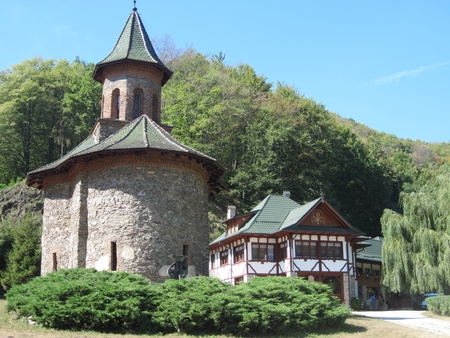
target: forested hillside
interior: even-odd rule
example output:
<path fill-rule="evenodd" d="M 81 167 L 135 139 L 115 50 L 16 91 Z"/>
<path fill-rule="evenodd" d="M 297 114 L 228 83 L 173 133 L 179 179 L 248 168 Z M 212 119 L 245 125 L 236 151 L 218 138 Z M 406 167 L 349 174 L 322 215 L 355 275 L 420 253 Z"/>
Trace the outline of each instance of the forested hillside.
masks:
<path fill-rule="evenodd" d="M 411 191 L 436 174 L 450 156 L 449 144 L 428 144 L 420 141 L 402 140 L 392 135 L 377 132 L 354 121 L 343 119 L 327 110 L 325 106 L 305 97 L 291 86 L 268 83 L 265 77 L 257 74 L 250 65 L 229 66 L 222 54 L 210 57 L 191 50 L 180 50 L 161 44 L 158 52 L 175 74 L 163 89 L 163 122 L 175 125 L 172 134 L 185 144 L 216 158 L 227 169 L 223 179 L 229 188 L 217 195 L 211 203 L 211 220 L 216 226 L 223 217 L 226 205 L 235 204 L 240 212 L 246 212 L 269 193 L 278 194 L 289 190 L 293 199 L 301 203 L 317 198 L 322 194 L 350 223 L 371 235 L 380 235 L 380 218 L 385 208 L 397 210 L 398 194 L 404 189 Z M 91 80 L 93 65 L 77 60 L 73 62 L 35 58 L 21 63 L 0 73 L 0 186 L 25 177 L 27 172 L 56 159 L 67 152 L 87 136 L 100 114 L 101 85 Z"/>

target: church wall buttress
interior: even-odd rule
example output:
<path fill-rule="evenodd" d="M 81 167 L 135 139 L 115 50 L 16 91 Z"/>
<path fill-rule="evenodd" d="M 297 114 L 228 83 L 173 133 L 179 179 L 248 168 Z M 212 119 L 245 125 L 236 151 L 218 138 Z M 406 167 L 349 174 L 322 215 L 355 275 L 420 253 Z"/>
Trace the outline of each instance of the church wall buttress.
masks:
<path fill-rule="evenodd" d="M 87 225 L 87 173 L 82 173 L 76 178 L 74 186 L 70 212 L 71 216 L 72 234 L 72 252 L 71 257 L 72 261 L 70 265 L 74 268 L 77 267 L 82 268 L 86 266 L 86 246 L 88 230 Z"/>
<path fill-rule="evenodd" d="M 43 224 L 41 248 L 42 246 L 41 275 L 52 272 L 56 269 L 72 267 L 71 261 L 72 251 L 70 246 L 73 238 L 70 210 L 72 197 L 72 183 L 65 183 L 52 186 L 45 190 Z"/>

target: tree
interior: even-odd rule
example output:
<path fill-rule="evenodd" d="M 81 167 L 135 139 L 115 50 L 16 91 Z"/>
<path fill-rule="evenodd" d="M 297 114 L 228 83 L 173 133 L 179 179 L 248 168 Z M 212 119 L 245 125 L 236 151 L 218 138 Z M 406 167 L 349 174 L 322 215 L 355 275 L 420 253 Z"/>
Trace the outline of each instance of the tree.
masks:
<path fill-rule="evenodd" d="M 61 155 L 74 147 L 83 141 L 88 136 L 96 121 L 100 117 L 100 113 L 102 96 L 102 86 L 99 82 L 92 80 L 92 73 L 95 67 L 94 63 L 86 63 L 77 59 L 71 66 L 72 70 L 72 76 L 68 86 L 69 90 L 66 92 L 62 101 L 63 107 L 63 112 L 61 118 L 61 125 L 60 134 L 58 138 L 59 143 L 66 151 L 62 151 Z"/>
<path fill-rule="evenodd" d="M 87 136 L 89 130 L 85 126 L 88 122 L 92 128 L 93 116 L 99 117 L 101 98 L 101 86 L 89 78 L 94 65 L 88 65 L 78 60 L 71 64 L 66 60 L 45 60 L 41 58 L 35 58 L 23 62 L 0 73 L 0 183 L 4 184 L 25 176 L 27 172 L 52 161 L 61 156 L 61 149 L 69 150 Z"/>
<path fill-rule="evenodd" d="M 163 118 L 169 123 L 174 125 L 173 135 L 182 142 L 217 159 L 226 169 L 224 180 L 228 185 L 228 191 L 215 199 L 231 200 L 243 212 L 252 207 L 268 194 L 279 194 L 285 190 L 291 191 L 293 199 L 301 203 L 317 198 L 322 192 L 326 193 L 327 199 L 354 225 L 372 235 L 380 235 L 380 220 L 384 208 L 394 206 L 398 197 L 388 163 L 379 149 L 362 143 L 350 129 L 339 125 L 323 105 L 301 95 L 292 87 L 280 84 L 274 89 L 264 76 L 258 76 L 251 66 L 242 64 L 235 67 L 224 64 L 224 54 L 209 58 L 193 50 L 189 50 L 178 58 L 172 61 L 173 77 L 166 85 L 163 92 Z"/>
<path fill-rule="evenodd" d="M 169 66 L 171 62 L 179 58 L 187 50 L 177 47 L 176 46 L 173 41 L 171 35 L 167 34 L 163 37 L 157 37 L 152 39 L 151 41 L 156 53 L 162 62 L 168 66 Z"/>
<path fill-rule="evenodd" d="M 384 275 L 383 283 L 391 288 L 394 292 L 407 291 L 418 293 L 437 292 L 444 292 L 450 284 L 450 211 L 448 207 L 450 203 L 450 175 L 445 173 L 428 182 L 416 192 L 402 193 L 400 197 L 400 204 L 403 209 L 403 214 L 397 213 L 391 210 L 385 210 L 381 221 L 384 238 L 382 255 Z"/>
<path fill-rule="evenodd" d="M 0 247 L 9 250 L 4 250 L 6 254 L 5 265 L 4 269 L 0 273 L 0 282 L 5 290 L 9 290 L 13 285 L 24 284 L 34 277 L 39 275 L 40 271 L 40 257 L 41 227 L 42 221 L 39 216 L 27 215 L 18 222 L 11 220 L 3 223 L 0 230 L 3 240 Z"/>

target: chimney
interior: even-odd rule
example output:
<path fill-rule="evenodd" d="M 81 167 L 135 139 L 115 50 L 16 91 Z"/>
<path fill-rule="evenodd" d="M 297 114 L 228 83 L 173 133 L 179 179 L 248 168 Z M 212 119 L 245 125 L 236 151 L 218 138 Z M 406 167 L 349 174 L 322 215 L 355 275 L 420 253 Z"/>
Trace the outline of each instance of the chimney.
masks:
<path fill-rule="evenodd" d="M 291 193 L 288 191 L 283 191 L 283 196 L 289 198 L 291 197 Z"/>
<path fill-rule="evenodd" d="M 236 207 L 234 206 L 228 206 L 227 211 L 227 220 L 235 217 L 236 211 Z"/>

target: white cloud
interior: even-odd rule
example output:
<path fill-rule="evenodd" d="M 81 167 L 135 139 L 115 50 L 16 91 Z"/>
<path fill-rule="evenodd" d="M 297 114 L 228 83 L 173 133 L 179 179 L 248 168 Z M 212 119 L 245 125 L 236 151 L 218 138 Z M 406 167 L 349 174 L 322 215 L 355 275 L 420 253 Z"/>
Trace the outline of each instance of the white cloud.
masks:
<path fill-rule="evenodd" d="M 377 79 L 372 82 L 374 85 L 382 85 L 394 82 L 397 82 L 404 77 L 409 76 L 414 76 L 428 70 L 434 69 L 450 64 L 450 60 L 445 62 L 428 66 L 424 66 L 414 69 L 406 71 L 403 71 L 389 75 L 381 77 Z"/>

